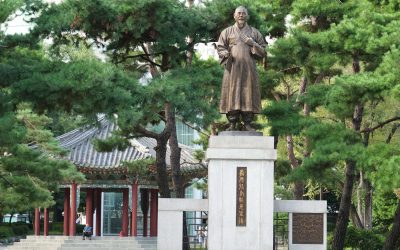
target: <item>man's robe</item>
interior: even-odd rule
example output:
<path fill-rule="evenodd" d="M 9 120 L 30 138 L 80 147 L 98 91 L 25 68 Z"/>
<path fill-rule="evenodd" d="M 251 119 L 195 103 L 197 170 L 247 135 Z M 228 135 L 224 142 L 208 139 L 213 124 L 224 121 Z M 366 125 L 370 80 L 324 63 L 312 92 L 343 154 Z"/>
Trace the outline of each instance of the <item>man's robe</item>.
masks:
<path fill-rule="evenodd" d="M 221 64 L 225 65 L 220 104 L 220 113 L 226 113 L 238 110 L 244 112 L 260 113 L 261 106 L 259 80 L 256 68 L 256 60 L 265 56 L 265 48 L 266 44 L 264 38 L 259 31 L 246 24 L 241 30 L 236 24 L 227 28 L 221 32 L 217 46 L 218 53 L 221 59 Z M 245 43 L 243 36 L 252 38 L 257 44 L 251 47 Z M 225 57 L 226 52 L 229 52 L 229 56 Z"/>

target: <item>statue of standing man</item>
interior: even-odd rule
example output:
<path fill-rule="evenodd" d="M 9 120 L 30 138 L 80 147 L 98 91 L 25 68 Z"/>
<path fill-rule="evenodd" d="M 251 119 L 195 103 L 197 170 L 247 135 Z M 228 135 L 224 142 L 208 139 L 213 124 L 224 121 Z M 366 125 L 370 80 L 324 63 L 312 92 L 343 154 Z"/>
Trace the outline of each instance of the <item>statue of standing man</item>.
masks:
<path fill-rule="evenodd" d="M 234 15 L 235 24 L 225 29 L 221 32 L 217 46 L 217 50 L 222 64 L 225 68 L 223 78 L 220 105 L 220 113 L 226 114 L 230 125 L 228 130 L 233 131 L 241 129 L 241 119 L 243 122 L 243 129 L 249 131 L 254 131 L 251 125 L 254 118 L 254 114 L 260 113 L 261 109 L 261 105 L 259 79 L 256 69 L 256 60 L 264 57 L 266 44 L 264 38 L 258 30 L 247 25 L 248 16 L 247 9 L 242 6 L 236 8 Z"/>

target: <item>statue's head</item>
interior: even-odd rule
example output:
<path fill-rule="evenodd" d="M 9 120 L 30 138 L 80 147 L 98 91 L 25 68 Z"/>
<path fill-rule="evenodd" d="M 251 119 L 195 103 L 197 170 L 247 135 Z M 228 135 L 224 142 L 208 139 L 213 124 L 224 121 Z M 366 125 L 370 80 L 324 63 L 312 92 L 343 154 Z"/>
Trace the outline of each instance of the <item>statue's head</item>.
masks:
<path fill-rule="evenodd" d="M 240 6 L 235 9 L 234 18 L 236 22 L 239 26 L 243 26 L 247 21 L 249 17 L 248 13 L 246 8 L 242 6 Z"/>

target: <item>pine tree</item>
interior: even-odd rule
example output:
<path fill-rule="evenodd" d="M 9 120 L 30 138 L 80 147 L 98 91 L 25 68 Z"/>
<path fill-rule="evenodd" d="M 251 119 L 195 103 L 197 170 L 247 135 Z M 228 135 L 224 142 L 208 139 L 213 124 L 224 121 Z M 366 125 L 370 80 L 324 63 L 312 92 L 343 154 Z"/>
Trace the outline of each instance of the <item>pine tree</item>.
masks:
<path fill-rule="evenodd" d="M 82 1 L 70 0 L 44 9 L 41 15 L 34 20 L 37 25 L 31 36 L 37 38 L 52 37 L 53 44 L 50 50 L 52 58 L 37 68 L 33 77 L 22 79 L 13 86 L 14 96 L 31 101 L 35 109 L 45 113 L 55 109 L 81 114 L 88 117 L 94 117 L 98 113 L 105 113 L 112 121 L 117 114 L 120 131 L 107 142 L 99 143 L 109 149 L 112 145 L 117 146 L 126 146 L 130 137 L 145 136 L 153 138 L 157 141 L 156 153 L 156 163 L 158 174 L 158 183 L 162 197 L 170 197 L 165 160 L 168 139 L 170 140 L 174 187 L 178 197 L 183 197 L 183 184 L 181 180 L 179 157 L 180 153 L 176 139 L 175 116 L 181 116 L 183 120 L 192 122 L 204 127 L 219 114 L 210 105 L 215 105 L 219 89 L 221 71 L 215 62 L 194 62 L 191 67 L 185 67 L 187 45 L 184 39 L 190 35 L 196 42 L 205 36 L 201 28 L 206 23 L 195 14 L 200 11 L 195 8 L 189 10 L 179 1 L 137 1 L 133 2 L 105 1 Z M 107 56 L 106 63 L 91 55 L 85 58 L 75 57 L 69 53 L 71 46 L 84 47 L 96 46 L 103 49 Z M 137 81 L 148 70 L 154 79 L 142 85 Z M 166 124 L 160 133 L 148 129 L 148 124 L 160 124 Z M 50 88 L 51 91 L 43 92 L 42 88 Z"/>
<path fill-rule="evenodd" d="M 392 114 L 386 121 L 380 121 L 376 126 L 364 120 L 366 114 L 372 113 L 374 104 L 386 99 L 388 92 L 397 88 L 393 74 L 387 70 L 385 60 L 389 60 L 399 42 L 393 38 L 398 34 L 393 28 L 398 21 L 398 14 L 385 12 L 366 1 L 358 2 L 347 1 L 343 2 L 329 1 L 293 1 L 291 13 L 293 25 L 286 36 L 276 41 L 270 50 L 271 55 L 269 64 L 275 72 L 270 74 L 283 84 L 282 92 L 278 87 L 274 89 L 278 102 L 264 110 L 273 132 L 282 135 L 292 134 L 301 136 L 300 152 L 305 152 L 298 170 L 293 173 L 293 180 L 313 178 L 323 185 L 341 190 L 342 196 L 332 249 L 343 249 L 344 242 L 350 211 L 358 213 L 352 207 L 352 193 L 356 174 L 360 176 L 361 183 L 368 183 L 365 171 L 360 168 L 360 155 L 372 157 L 364 153 L 368 146 L 368 131 L 372 132 L 386 124 L 397 120 L 397 116 Z M 366 226 L 365 221 L 360 219 L 360 227 Z M 305 116 L 299 115 L 301 104 Z M 305 107 L 312 116 L 308 118 Z M 302 84 L 294 85 L 295 80 Z M 371 185 L 364 186 L 371 190 Z"/>
<path fill-rule="evenodd" d="M 19 80 L 21 76 L 28 73 L 32 63 L 38 61 L 41 55 L 30 49 L 36 46 L 35 40 L 30 40 L 22 35 L 7 35 L 0 31 L 0 142 L 0 214 L 7 212 L 18 212 L 37 207 L 48 207 L 54 203 L 53 194 L 57 189 L 60 182 L 71 181 L 83 181 L 83 176 L 77 172 L 74 166 L 68 162 L 59 159 L 65 152 L 59 149 L 51 132 L 44 127 L 51 121 L 48 117 L 32 112 L 31 107 L 23 101 L 14 99 L 11 89 L 12 83 Z M 29 1 L 0 1 L 0 25 L 15 17 L 15 10 L 28 11 Z"/>

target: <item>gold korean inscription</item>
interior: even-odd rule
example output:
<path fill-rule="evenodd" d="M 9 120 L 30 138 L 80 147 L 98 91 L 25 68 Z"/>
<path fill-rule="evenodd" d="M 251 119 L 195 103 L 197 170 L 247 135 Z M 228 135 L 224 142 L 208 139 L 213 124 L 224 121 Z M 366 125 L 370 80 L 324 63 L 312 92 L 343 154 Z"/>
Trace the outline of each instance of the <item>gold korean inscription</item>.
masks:
<path fill-rule="evenodd" d="M 247 197 L 247 168 L 245 167 L 238 167 L 237 170 L 237 195 L 236 200 L 237 198 L 236 211 L 236 226 L 246 226 L 246 213 L 247 205 L 246 201 Z"/>

